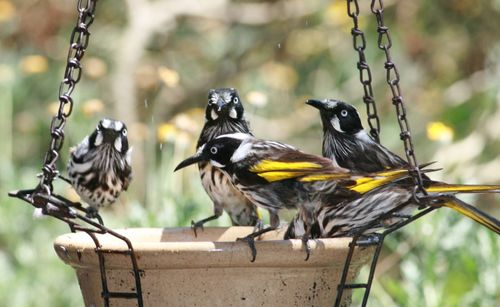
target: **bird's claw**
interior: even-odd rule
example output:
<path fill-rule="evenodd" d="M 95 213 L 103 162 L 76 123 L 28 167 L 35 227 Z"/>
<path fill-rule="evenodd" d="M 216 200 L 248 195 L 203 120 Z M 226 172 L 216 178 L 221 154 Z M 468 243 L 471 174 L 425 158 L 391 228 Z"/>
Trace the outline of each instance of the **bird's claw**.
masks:
<path fill-rule="evenodd" d="M 89 219 L 94 219 L 98 218 L 98 210 L 96 208 L 92 207 L 88 207 L 86 210 L 86 217 L 91 218 Z"/>
<path fill-rule="evenodd" d="M 195 237 L 197 237 L 197 230 L 198 228 L 202 230 L 203 232 L 204 230 L 203 223 L 198 222 L 194 222 L 192 219 L 191 224 L 191 228 L 193 229 Z"/>
<path fill-rule="evenodd" d="M 307 237 L 303 237 L 302 239 L 302 243 L 303 243 L 306 254 L 306 259 L 305 257 L 304 261 L 308 261 L 310 257 L 311 251 L 311 249 L 308 243 L 309 239 Z"/>
<path fill-rule="evenodd" d="M 256 258 L 257 252 L 255 245 L 255 240 L 253 236 L 249 235 L 248 236 L 240 238 L 237 238 L 237 241 L 245 241 L 248 245 L 251 251 L 252 255 L 251 263 L 252 262 L 254 262 Z"/>

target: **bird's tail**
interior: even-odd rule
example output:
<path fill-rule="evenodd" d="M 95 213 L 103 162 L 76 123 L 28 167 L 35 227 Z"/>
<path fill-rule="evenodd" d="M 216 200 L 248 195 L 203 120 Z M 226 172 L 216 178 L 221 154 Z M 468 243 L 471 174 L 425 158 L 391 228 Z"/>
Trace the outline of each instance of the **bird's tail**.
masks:
<path fill-rule="evenodd" d="M 468 217 L 484 226 L 498 234 L 500 234 L 500 221 L 493 217 L 466 203 L 462 201 L 455 197 L 451 197 L 445 200 L 443 203 L 439 205 L 450 208 L 463 215 Z"/>
<path fill-rule="evenodd" d="M 440 182 L 432 182 L 429 187 L 426 187 L 426 191 L 430 193 L 453 193 L 451 194 L 460 193 L 500 193 L 500 185 L 470 185 L 452 184 L 448 184 Z"/>

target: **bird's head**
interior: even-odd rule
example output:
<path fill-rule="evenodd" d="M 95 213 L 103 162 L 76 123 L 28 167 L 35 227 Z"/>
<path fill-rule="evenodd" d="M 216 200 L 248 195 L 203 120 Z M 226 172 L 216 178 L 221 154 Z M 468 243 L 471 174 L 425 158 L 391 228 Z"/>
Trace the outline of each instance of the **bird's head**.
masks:
<path fill-rule="evenodd" d="M 96 148 L 106 146 L 111 147 L 118 152 L 122 154 L 126 154 L 129 150 L 128 138 L 127 137 L 127 127 L 123 122 L 115 120 L 105 118 L 100 121 L 99 122 L 96 128 L 89 138 L 89 146 L 92 148 Z"/>
<path fill-rule="evenodd" d="M 205 117 L 208 122 L 213 122 L 223 120 L 239 120 L 243 119 L 244 115 L 244 109 L 241 102 L 240 98 L 236 89 L 232 88 L 220 88 L 218 89 L 210 89 L 208 96 L 208 104 L 206 108 Z"/>
<path fill-rule="evenodd" d="M 231 162 L 235 160 L 236 153 L 243 141 L 251 137 L 250 135 L 242 133 L 235 133 L 231 134 L 222 135 L 202 145 L 195 154 L 178 164 L 174 171 L 176 171 L 190 165 L 201 162 L 209 162 L 215 167 L 222 169 L 225 169 Z"/>
<path fill-rule="evenodd" d="M 339 100 L 329 99 L 320 100 L 310 99 L 305 103 L 318 109 L 322 119 L 324 131 L 334 129 L 339 132 L 349 134 L 355 134 L 363 129 L 363 127 L 358 113 L 355 107 L 345 102 Z"/>

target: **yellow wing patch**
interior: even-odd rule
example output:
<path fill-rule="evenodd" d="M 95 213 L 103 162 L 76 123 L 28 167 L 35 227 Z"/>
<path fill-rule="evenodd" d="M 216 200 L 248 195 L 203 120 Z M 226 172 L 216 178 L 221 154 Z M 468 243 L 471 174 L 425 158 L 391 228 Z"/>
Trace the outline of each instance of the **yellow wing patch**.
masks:
<path fill-rule="evenodd" d="M 312 162 L 287 162 L 268 160 L 263 160 L 249 169 L 252 172 L 265 179 L 266 181 L 271 182 L 295 178 L 302 176 L 308 173 L 308 171 L 314 170 L 322 168 L 322 165 Z"/>
<path fill-rule="evenodd" d="M 316 163 L 310 162 L 284 162 L 269 160 L 263 160 L 250 168 L 250 171 L 256 173 L 275 171 L 303 171 L 309 169 L 317 169 L 322 168 L 322 165 Z"/>
<path fill-rule="evenodd" d="M 279 171 L 268 171 L 270 172 L 257 173 L 257 175 L 263 178 L 267 181 L 270 182 L 279 181 L 283 180 L 290 179 L 302 176 L 306 173 L 302 172 L 297 172 L 291 171 L 293 172 Z"/>

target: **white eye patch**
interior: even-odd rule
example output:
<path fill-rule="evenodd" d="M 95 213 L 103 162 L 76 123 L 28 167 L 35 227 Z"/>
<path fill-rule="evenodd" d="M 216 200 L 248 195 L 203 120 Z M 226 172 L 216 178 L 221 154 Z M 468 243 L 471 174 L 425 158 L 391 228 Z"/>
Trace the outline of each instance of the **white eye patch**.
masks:
<path fill-rule="evenodd" d="M 95 139 L 94 144 L 96 146 L 98 146 L 102 144 L 103 140 L 103 136 L 101 131 L 98 131 L 98 132 Z"/>
<path fill-rule="evenodd" d="M 225 166 L 223 165 L 218 162 L 214 160 L 210 160 L 210 163 L 215 167 L 219 168 L 223 168 Z"/>
<path fill-rule="evenodd" d="M 339 131 L 340 132 L 345 132 L 341 129 L 339 120 L 337 116 L 333 116 L 333 119 L 332 117 L 331 123 L 335 130 Z"/>
<path fill-rule="evenodd" d="M 218 116 L 214 109 L 212 109 L 210 115 L 212 120 L 216 120 L 218 117 Z"/>
<path fill-rule="evenodd" d="M 120 152 L 121 152 L 122 148 L 122 142 L 120 137 L 117 137 L 115 140 L 114 145 L 115 149 Z"/>
<path fill-rule="evenodd" d="M 234 119 L 238 118 L 237 117 L 237 112 L 235 108 L 234 107 L 232 108 L 231 109 L 229 113 L 229 116 Z"/>

